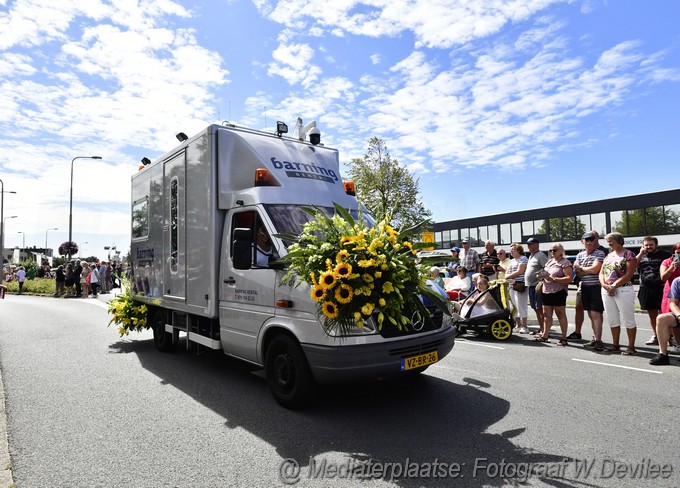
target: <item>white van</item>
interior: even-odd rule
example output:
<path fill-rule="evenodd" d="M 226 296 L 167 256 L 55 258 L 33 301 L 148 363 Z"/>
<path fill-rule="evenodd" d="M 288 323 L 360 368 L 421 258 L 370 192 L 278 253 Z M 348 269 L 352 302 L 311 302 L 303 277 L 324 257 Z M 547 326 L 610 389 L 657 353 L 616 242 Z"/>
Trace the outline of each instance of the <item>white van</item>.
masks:
<path fill-rule="evenodd" d="M 447 355 L 454 345 L 455 331 L 447 317 L 433 307 L 431 316 L 419 330 L 400 331 L 385 325 L 379 332 L 373 323 L 351 331 L 343 337 L 331 336 L 322 325 L 307 285 L 295 287 L 292 281 L 280 284 L 285 272 L 276 261 L 286 254 L 286 246 L 275 234 L 287 232 L 299 233 L 310 215 L 300 209 L 302 205 L 324 208 L 332 215 L 334 202 L 358 216 L 358 203 L 351 191 L 347 192 L 340 176 L 337 150 L 321 146 L 318 130 L 311 140 L 283 136 L 288 127 L 281 123 L 274 134 L 232 126 L 210 125 L 132 176 L 132 255 L 136 300 L 147 303 L 156 346 L 163 351 L 173 350 L 181 332 L 188 340 L 266 368 L 267 381 L 276 400 L 287 407 L 301 406 L 314 383 L 352 382 L 403 376 L 420 372 Z M 258 253 L 256 243 L 259 233 L 265 233 L 268 251 Z"/>

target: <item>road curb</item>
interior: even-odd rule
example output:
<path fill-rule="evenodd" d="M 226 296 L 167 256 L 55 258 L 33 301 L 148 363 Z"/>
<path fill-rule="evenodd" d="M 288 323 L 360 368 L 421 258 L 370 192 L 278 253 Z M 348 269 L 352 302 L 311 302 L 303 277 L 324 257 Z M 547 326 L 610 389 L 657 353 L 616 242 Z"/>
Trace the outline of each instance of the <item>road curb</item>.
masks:
<path fill-rule="evenodd" d="M 0 486 L 7 487 L 14 486 L 11 457 L 9 451 L 9 447 L 7 429 L 8 422 L 5 407 L 5 393 L 4 384 L 2 380 L 2 374 L 0 371 Z"/>

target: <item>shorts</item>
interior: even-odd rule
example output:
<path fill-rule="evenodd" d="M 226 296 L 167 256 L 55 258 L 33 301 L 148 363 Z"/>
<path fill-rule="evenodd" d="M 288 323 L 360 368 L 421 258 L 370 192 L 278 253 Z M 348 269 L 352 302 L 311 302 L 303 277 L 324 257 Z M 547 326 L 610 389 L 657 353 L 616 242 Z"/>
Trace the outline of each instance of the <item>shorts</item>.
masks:
<path fill-rule="evenodd" d="M 660 310 L 663 297 L 663 283 L 661 286 L 655 287 L 640 286 L 638 294 L 638 298 L 641 310 Z"/>
<path fill-rule="evenodd" d="M 532 309 L 537 310 L 541 309 L 543 304 L 542 294 L 536 292 L 536 285 L 532 286 L 528 286 L 529 303 Z"/>
<path fill-rule="evenodd" d="M 547 294 L 545 292 L 542 297 L 543 301 L 543 306 L 562 307 L 566 306 L 566 300 L 568 295 L 567 290 L 560 290 L 559 292 Z"/>
<path fill-rule="evenodd" d="M 611 327 L 618 327 L 622 326 L 626 328 L 636 328 L 636 324 L 634 312 L 635 294 L 633 286 L 627 285 L 616 289 L 614 296 L 609 296 L 605 289 L 601 289 L 602 300 L 605 308 L 605 324 Z"/>
<path fill-rule="evenodd" d="M 604 306 L 602 301 L 601 288 L 600 286 L 595 285 L 593 286 L 583 286 L 581 289 L 582 301 L 584 310 L 588 311 L 592 311 L 600 313 L 604 313 Z"/>

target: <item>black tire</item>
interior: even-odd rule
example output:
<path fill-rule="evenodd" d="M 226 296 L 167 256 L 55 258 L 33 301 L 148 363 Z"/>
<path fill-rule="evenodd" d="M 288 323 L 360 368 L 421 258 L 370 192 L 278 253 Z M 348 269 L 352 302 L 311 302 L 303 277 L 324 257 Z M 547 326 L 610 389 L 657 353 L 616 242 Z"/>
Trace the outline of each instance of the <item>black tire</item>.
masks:
<path fill-rule="evenodd" d="M 280 334 L 273 338 L 266 351 L 265 364 L 267 382 L 273 396 L 278 403 L 285 407 L 294 409 L 304 405 L 313 387 L 313 380 L 309 366 L 302 350 L 298 343 L 288 335 Z"/>
<path fill-rule="evenodd" d="M 153 332 L 154 343 L 158 350 L 162 352 L 169 352 L 173 351 L 174 347 L 172 340 L 172 334 L 165 331 L 165 314 L 160 310 L 156 310 L 152 316 L 152 322 L 151 324 Z"/>

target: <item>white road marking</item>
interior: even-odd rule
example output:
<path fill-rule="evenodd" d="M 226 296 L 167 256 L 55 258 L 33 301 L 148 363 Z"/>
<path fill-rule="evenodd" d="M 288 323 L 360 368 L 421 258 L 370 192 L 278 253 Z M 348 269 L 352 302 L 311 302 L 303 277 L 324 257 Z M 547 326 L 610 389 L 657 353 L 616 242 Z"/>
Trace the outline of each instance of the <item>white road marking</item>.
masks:
<path fill-rule="evenodd" d="M 594 361 L 579 359 L 573 358 L 571 359 L 575 361 L 588 363 L 606 366 L 626 369 L 639 371 L 652 373 L 657 374 L 663 374 L 663 372 L 661 371 L 652 370 L 632 367 L 612 364 Z"/>
<path fill-rule="evenodd" d="M 477 343 L 464 339 L 456 339 L 455 343 L 462 343 L 472 345 L 474 346 L 485 347 L 496 349 L 504 350 L 505 348 L 503 347 Z"/>

